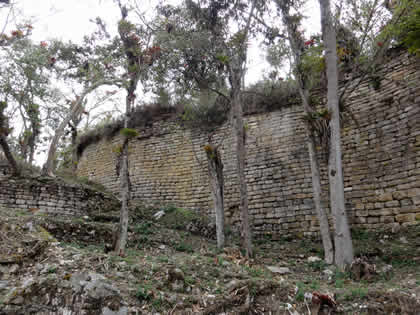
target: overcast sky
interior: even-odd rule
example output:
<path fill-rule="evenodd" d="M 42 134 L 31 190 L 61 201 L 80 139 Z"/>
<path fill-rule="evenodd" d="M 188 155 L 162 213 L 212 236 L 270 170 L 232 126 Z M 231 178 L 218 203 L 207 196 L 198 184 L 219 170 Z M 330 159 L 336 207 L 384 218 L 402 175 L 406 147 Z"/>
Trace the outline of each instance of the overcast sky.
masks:
<path fill-rule="evenodd" d="M 80 41 L 84 35 L 90 34 L 96 27 L 90 20 L 100 15 L 107 22 L 109 31 L 116 32 L 116 24 L 120 16 L 119 10 L 113 0 L 15 0 L 17 8 L 16 12 L 23 13 L 17 19 L 21 21 L 24 18 L 33 21 L 34 30 L 32 39 L 41 41 L 51 38 L 56 38 L 64 40 Z M 252 43 L 250 48 L 247 83 L 254 82 L 261 78 L 263 72 L 267 65 L 264 60 L 264 53 L 257 43 Z M 308 33 L 312 33 L 319 32 L 319 9 L 317 1 L 309 0 L 303 14 L 309 17 L 305 27 Z M 141 0 L 142 5 L 150 7 L 156 1 L 152 0 Z M 174 3 L 179 0 L 171 0 L 167 3 Z"/>
<path fill-rule="evenodd" d="M 7 33 L 16 28 L 15 23 L 30 22 L 33 26 L 33 32 L 32 39 L 35 41 L 47 41 L 52 38 L 56 38 L 66 41 L 70 40 L 74 42 L 78 42 L 82 40 L 83 36 L 90 34 L 95 30 L 95 24 L 89 21 L 99 16 L 107 23 L 109 32 L 116 34 L 116 28 L 117 22 L 120 17 L 120 13 L 118 8 L 113 0 L 12 0 L 15 4 L 14 16 L 10 16 L 8 26 Z M 268 65 L 264 59 L 264 52 L 257 42 L 252 42 L 250 46 L 246 84 L 253 83 L 261 79 L 264 71 L 269 72 Z M 307 35 L 314 33 L 319 32 L 319 9 L 317 0 L 309 0 L 306 8 L 303 14 L 309 17 L 308 21 L 305 24 Z M 1 29 L 6 23 L 8 10 L 4 9 L 0 13 Z M 158 0 L 138 0 L 144 6 L 151 6 Z M 44 154 L 40 154 L 37 158 L 37 164 L 41 165 L 45 158 Z M 180 0 L 171 0 L 165 2 L 175 3 Z"/>

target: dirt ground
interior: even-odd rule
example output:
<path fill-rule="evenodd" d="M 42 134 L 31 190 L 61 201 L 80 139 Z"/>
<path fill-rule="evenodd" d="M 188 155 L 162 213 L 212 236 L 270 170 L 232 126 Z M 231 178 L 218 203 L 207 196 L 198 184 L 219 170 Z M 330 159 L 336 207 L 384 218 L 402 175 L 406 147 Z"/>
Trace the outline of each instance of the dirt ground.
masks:
<path fill-rule="evenodd" d="M 158 221 L 153 216 L 159 209 L 136 207 L 131 216 L 128 248 L 125 257 L 116 256 L 111 252 L 105 253 L 107 245 L 111 242 L 113 228 L 118 215 L 100 215 L 74 219 L 50 218 L 27 211 L 0 208 L 0 311 L 8 303 L 5 299 L 11 287 L 16 287 L 25 275 L 36 275 L 39 270 L 46 270 L 50 277 L 67 280 L 73 274 L 82 270 L 93 271 L 106 277 L 119 291 L 131 314 L 370 314 L 420 314 L 420 225 L 404 228 L 397 232 L 352 230 L 356 255 L 359 259 L 349 271 L 342 272 L 324 263 L 322 259 L 322 246 L 319 240 L 288 236 L 276 241 L 267 238 L 254 240 L 256 257 L 249 260 L 244 258 L 239 248 L 239 242 L 233 233 L 229 233 L 227 247 L 222 251 L 217 250 L 215 240 L 200 235 L 210 235 L 208 223 L 201 223 L 195 214 L 175 207 L 163 209 L 166 214 Z"/>

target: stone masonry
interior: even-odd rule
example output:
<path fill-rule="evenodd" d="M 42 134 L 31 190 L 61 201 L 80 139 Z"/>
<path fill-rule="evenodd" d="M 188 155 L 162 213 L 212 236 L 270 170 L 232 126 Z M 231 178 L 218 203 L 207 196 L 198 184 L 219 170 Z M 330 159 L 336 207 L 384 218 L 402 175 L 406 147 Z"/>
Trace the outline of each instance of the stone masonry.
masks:
<path fill-rule="evenodd" d="M 70 217 L 89 215 L 92 213 L 104 213 L 112 210 L 119 209 L 119 202 L 116 198 L 80 185 L 74 184 L 69 184 L 53 179 L 44 178 L 40 179 L 33 178 L 17 179 L 4 176 L 0 176 L 0 207 L 4 207 L 12 209 L 20 209 L 29 210 L 38 213 L 45 213 L 49 216 Z"/>
<path fill-rule="evenodd" d="M 346 112 L 342 130 L 344 180 L 348 214 L 353 226 L 373 229 L 420 223 L 420 62 L 418 58 L 403 51 L 398 51 L 376 74 L 381 83 L 379 87 L 374 85 L 371 78 L 366 78 L 347 99 L 345 104 Z M 247 153 L 246 176 L 248 184 L 249 206 L 254 233 L 280 235 L 286 233 L 314 234 L 319 229 L 313 205 L 310 169 L 302 116 L 302 108 L 296 104 L 277 111 L 246 116 L 247 142 Z M 130 141 L 130 163 L 129 167 L 133 198 L 147 203 L 169 203 L 211 214 L 212 202 L 210 194 L 204 148 L 208 136 L 182 128 L 178 120 L 157 121 L 148 129 L 138 129 L 140 136 Z M 121 137 L 117 136 L 110 141 L 103 140 L 86 148 L 80 160 L 78 172 L 104 185 L 112 191 L 118 194 L 119 184 L 115 169 L 118 148 L 121 144 Z M 239 223 L 239 192 L 237 180 L 233 138 L 229 125 L 225 124 L 216 131 L 215 140 L 220 141 L 225 177 L 225 200 L 227 223 L 237 227 Z M 328 207 L 328 189 L 325 158 L 321 158 L 323 173 L 323 203 Z"/>

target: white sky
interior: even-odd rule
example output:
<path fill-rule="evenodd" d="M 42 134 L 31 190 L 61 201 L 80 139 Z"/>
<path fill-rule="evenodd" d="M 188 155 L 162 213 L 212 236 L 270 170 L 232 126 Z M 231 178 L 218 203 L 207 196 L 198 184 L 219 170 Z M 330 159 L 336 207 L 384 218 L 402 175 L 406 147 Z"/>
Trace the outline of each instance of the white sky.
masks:
<path fill-rule="evenodd" d="M 17 8 L 21 10 L 22 16 L 18 17 L 19 21 L 23 18 L 33 21 L 34 30 L 32 38 L 39 41 L 51 38 L 56 38 L 64 40 L 80 41 L 84 35 L 90 34 L 95 28 L 95 24 L 89 21 L 99 16 L 106 21 L 110 32 L 116 32 L 116 24 L 120 16 L 119 10 L 113 0 L 15 0 Z M 268 66 L 264 59 L 264 50 L 256 43 L 252 43 L 250 47 L 247 82 L 252 83 L 258 81 Z M 319 10 L 318 1 L 309 0 L 303 14 L 309 17 L 307 22 L 305 31 L 309 34 L 319 32 L 320 28 L 319 23 Z M 151 6 L 154 0 L 144 0 L 138 2 L 145 6 Z M 171 0 L 167 3 L 176 3 L 178 0 Z"/>
<path fill-rule="evenodd" d="M 64 41 L 70 40 L 74 42 L 78 42 L 82 40 L 83 36 L 90 34 L 94 31 L 96 26 L 90 20 L 99 16 L 107 23 L 108 31 L 112 34 L 116 34 L 117 22 L 120 17 L 119 9 L 113 0 L 12 0 L 15 4 L 15 17 L 12 16 L 8 26 L 7 32 L 15 28 L 14 23 L 30 22 L 33 27 L 32 39 L 35 41 L 48 41 L 48 39 L 57 38 Z M 261 47 L 255 42 L 251 42 L 250 46 L 246 84 L 250 84 L 255 82 L 262 78 L 263 74 L 270 71 L 269 67 L 265 60 L 263 47 Z M 305 25 L 305 31 L 308 35 L 319 32 L 320 28 L 319 17 L 319 10 L 318 1 L 314 0 L 309 0 L 303 14 L 309 17 Z M 5 23 L 8 10 L 4 9 L 0 13 L 1 29 Z M 138 0 L 143 7 L 149 7 L 158 0 Z M 43 154 L 36 159 L 39 165 L 44 158 Z M 169 0 L 165 2 L 173 4 L 179 2 L 179 0 Z"/>

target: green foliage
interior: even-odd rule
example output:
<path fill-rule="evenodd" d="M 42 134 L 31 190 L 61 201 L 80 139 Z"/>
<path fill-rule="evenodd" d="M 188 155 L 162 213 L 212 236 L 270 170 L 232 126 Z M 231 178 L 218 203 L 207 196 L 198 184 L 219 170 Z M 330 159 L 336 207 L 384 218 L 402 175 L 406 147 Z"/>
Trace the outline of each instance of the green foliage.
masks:
<path fill-rule="evenodd" d="M 123 119 L 121 117 L 113 120 L 107 120 L 99 124 L 78 137 L 77 142 L 77 153 L 79 157 L 83 154 L 83 152 L 89 145 L 97 143 L 103 140 L 110 140 L 120 132 L 124 127 Z M 129 123 L 128 124 L 130 128 L 139 128 L 149 126 L 154 122 L 176 116 L 177 112 L 175 107 L 169 107 L 158 103 L 154 103 L 134 108 L 131 114 Z"/>
<path fill-rule="evenodd" d="M 380 89 L 381 85 L 381 77 L 377 75 L 372 75 L 370 78 L 370 86 L 376 91 L 378 91 Z"/>
<path fill-rule="evenodd" d="M 301 59 L 301 63 L 298 67 L 297 71 L 305 77 L 305 84 L 307 84 L 309 89 L 316 86 L 320 83 L 323 76 L 326 68 L 325 59 L 323 55 L 323 51 L 324 47 L 320 44 L 314 44 L 314 45 L 306 47 Z"/>
<path fill-rule="evenodd" d="M 263 276 L 264 275 L 264 271 L 262 269 L 258 268 L 245 266 L 244 269 L 248 272 L 251 277 L 259 278 Z"/>
<path fill-rule="evenodd" d="M 420 56 L 420 5 L 416 4 L 415 6 L 408 14 L 403 20 L 400 26 L 401 28 L 402 38 L 401 40 L 404 45 L 409 51 L 411 53 L 415 53 Z"/>
<path fill-rule="evenodd" d="M 161 209 L 165 211 L 165 215 L 158 221 L 170 229 L 186 230 L 187 226 L 192 222 L 199 224 L 208 224 L 207 218 L 201 216 L 197 213 L 191 210 L 180 208 L 173 205 L 169 205 Z"/>
<path fill-rule="evenodd" d="M 297 288 L 297 292 L 295 297 L 296 301 L 302 302 L 304 301 L 304 297 L 306 289 L 306 286 L 303 282 L 299 282 L 296 284 Z"/>
<path fill-rule="evenodd" d="M 350 275 L 349 272 L 345 272 L 338 270 L 337 269 L 334 275 L 334 282 L 336 287 L 339 288 L 343 288 L 346 281 L 346 280 L 350 279 Z"/>
<path fill-rule="evenodd" d="M 175 244 L 174 246 L 175 250 L 182 252 L 193 253 L 194 251 L 191 245 L 185 242 L 181 241 L 181 242 Z"/>
<path fill-rule="evenodd" d="M 328 265 L 324 260 L 322 260 L 318 261 L 310 262 L 309 265 L 310 268 L 315 271 L 321 271 L 325 269 Z"/>
<path fill-rule="evenodd" d="M 56 273 L 57 269 L 57 267 L 56 266 L 52 266 L 48 268 L 47 273 L 51 274 Z"/>
<path fill-rule="evenodd" d="M 133 229 L 136 234 L 147 235 L 153 234 L 152 225 L 150 222 L 145 221 L 145 222 L 140 223 L 136 225 Z"/>
<path fill-rule="evenodd" d="M 374 233 L 366 229 L 358 228 L 352 228 L 351 231 L 351 236 L 353 240 L 366 241 L 373 239 L 375 237 Z"/>
<path fill-rule="evenodd" d="M 269 112 L 275 110 L 284 108 L 295 105 L 300 99 L 296 83 L 294 80 L 284 80 L 280 78 L 275 81 L 268 79 L 260 81 L 246 89 L 243 93 L 243 112 L 248 114 L 262 112 Z"/>
<path fill-rule="evenodd" d="M 331 116 L 331 114 L 327 108 L 323 108 L 310 113 L 309 113 L 303 117 L 305 119 L 309 121 L 311 121 L 319 119 L 324 119 L 328 121 L 330 120 Z"/>
<path fill-rule="evenodd" d="M 153 293 L 152 288 L 150 285 L 146 284 L 140 284 L 135 294 L 137 299 L 142 302 L 145 301 L 149 301 L 153 297 Z"/>
<path fill-rule="evenodd" d="M 123 128 L 120 132 L 123 136 L 129 139 L 133 138 L 138 136 L 138 132 L 134 129 L 128 128 Z"/>
<path fill-rule="evenodd" d="M 192 100 L 185 105 L 184 109 L 184 113 L 182 116 L 183 121 L 186 126 L 193 129 L 197 129 L 205 131 L 211 131 L 224 123 L 227 119 L 230 107 L 229 101 L 213 92 L 200 92 Z"/>
<path fill-rule="evenodd" d="M 217 55 L 216 58 L 218 60 L 223 64 L 227 64 L 229 61 L 229 57 L 225 55 Z"/>
<path fill-rule="evenodd" d="M 344 295 L 343 299 L 345 300 L 352 301 L 356 299 L 361 299 L 365 298 L 368 294 L 368 288 L 359 287 L 357 288 L 351 288 L 349 292 L 348 293 Z"/>

